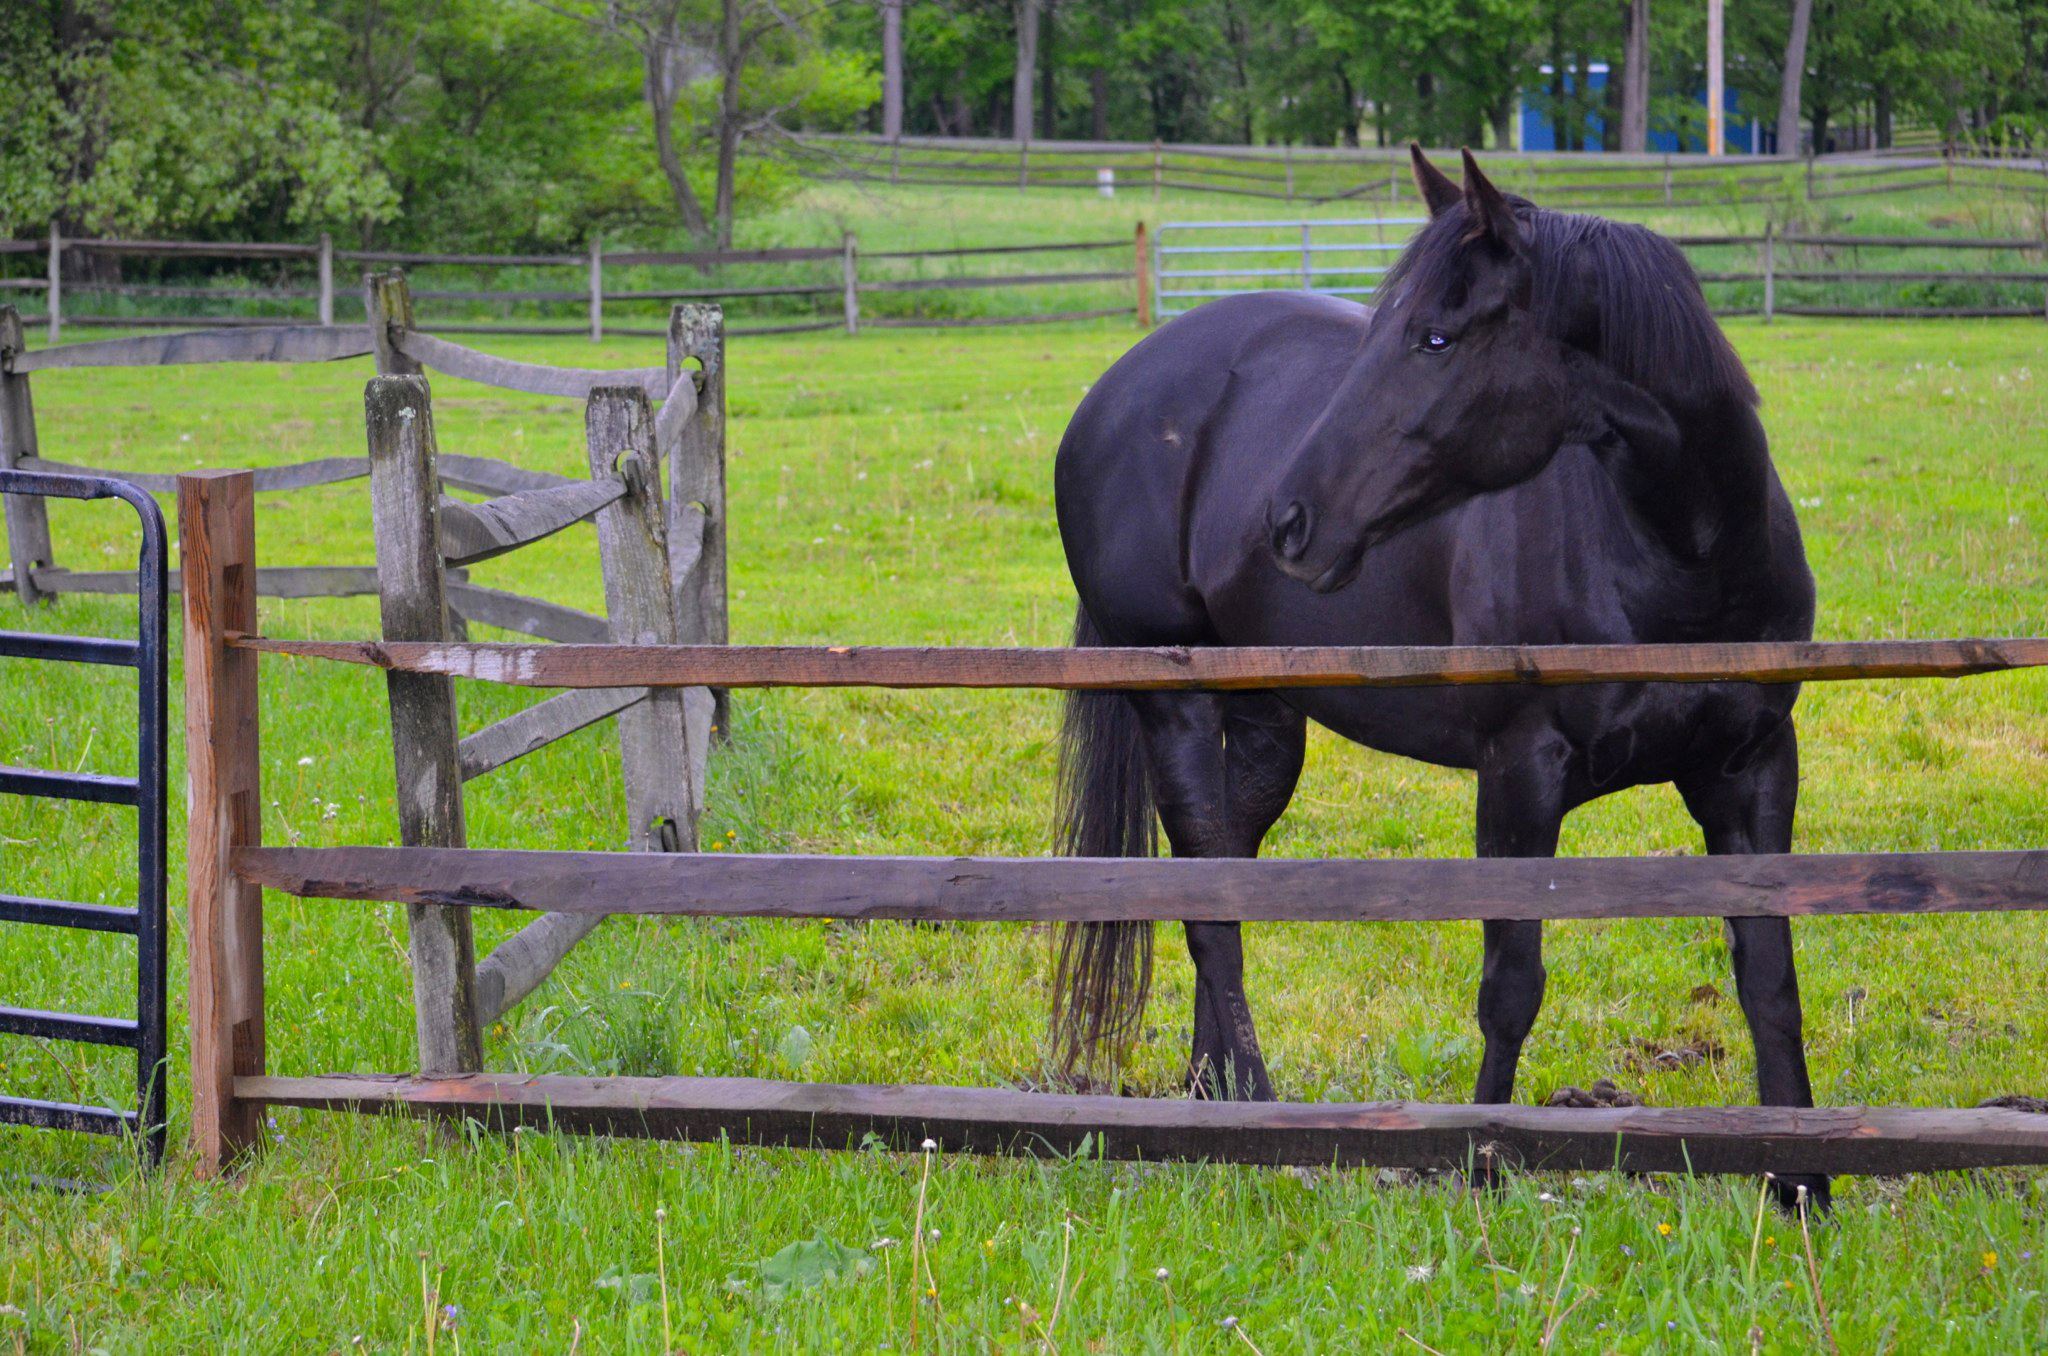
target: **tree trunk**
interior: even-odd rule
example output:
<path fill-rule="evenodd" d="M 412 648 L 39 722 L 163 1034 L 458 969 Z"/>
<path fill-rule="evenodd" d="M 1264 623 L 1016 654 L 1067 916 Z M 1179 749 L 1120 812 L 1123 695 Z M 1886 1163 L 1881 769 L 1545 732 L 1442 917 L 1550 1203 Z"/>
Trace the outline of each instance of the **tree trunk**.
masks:
<path fill-rule="evenodd" d="M 1619 149 L 1624 152 L 1641 153 L 1647 150 L 1649 91 L 1649 0 L 1629 0 L 1623 76 L 1622 105 Z"/>
<path fill-rule="evenodd" d="M 1042 30 L 1038 62 L 1039 94 L 1038 126 L 1040 136 L 1050 139 L 1058 136 L 1058 114 L 1056 80 L 1057 0 L 1043 0 Z"/>
<path fill-rule="evenodd" d="M 706 220 L 701 203 L 686 174 L 674 137 L 674 92 L 670 73 L 675 48 L 663 42 L 654 42 L 643 51 L 643 92 L 649 106 L 659 164 L 668 182 L 673 200 L 687 230 L 694 235 L 704 234 Z"/>
<path fill-rule="evenodd" d="M 1875 146 L 1880 150 L 1892 147 L 1893 93 L 1889 83 L 1880 83 L 1874 91 L 1873 129 Z"/>
<path fill-rule="evenodd" d="M 1564 7 L 1560 0 L 1553 5 L 1550 41 L 1550 61 L 1551 73 L 1549 87 L 1553 141 L 1553 149 L 1560 151 L 1569 149 L 1570 135 L 1565 93 Z"/>
<path fill-rule="evenodd" d="M 741 37 L 742 0 L 723 0 L 719 52 L 721 79 L 717 140 L 716 194 L 714 207 L 718 248 L 728 249 L 732 246 L 736 188 L 736 158 L 740 138 L 742 77 L 746 59 Z"/>
<path fill-rule="evenodd" d="M 902 136 L 904 85 L 902 30 L 902 0 L 881 0 L 883 55 L 883 95 L 882 136 L 893 140 Z"/>
<path fill-rule="evenodd" d="M 1794 0 L 1794 9 L 1784 55 L 1778 123 L 1778 150 L 1781 155 L 1797 155 L 1799 151 L 1799 130 L 1801 107 L 1801 91 L 1814 0 Z M 1816 122 L 1815 153 L 1819 151 L 1823 122 Z"/>
<path fill-rule="evenodd" d="M 1034 98 L 1034 79 L 1036 71 L 1040 0 L 1014 0 L 1016 43 L 1012 106 L 1012 135 L 1021 142 L 1028 142 L 1032 135 Z"/>
<path fill-rule="evenodd" d="M 1495 102 L 1490 112 L 1496 152 L 1507 152 L 1513 148 L 1513 120 L 1517 114 L 1515 93 L 1506 90 Z"/>
<path fill-rule="evenodd" d="M 1359 144 L 1359 116 L 1353 86 L 1347 72 L 1341 66 L 1335 69 L 1344 110 L 1343 119 L 1343 145 L 1356 148 Z"/>
<path fill-rule="evenodd" d="M 1106 68 L 1096 67 L 1089 72 L 1091 109 L 1091 138 L 1097 141 L 1107 140 L 1109 125 L 1108 119 L 1109 109 L 1108 76 Z"/>

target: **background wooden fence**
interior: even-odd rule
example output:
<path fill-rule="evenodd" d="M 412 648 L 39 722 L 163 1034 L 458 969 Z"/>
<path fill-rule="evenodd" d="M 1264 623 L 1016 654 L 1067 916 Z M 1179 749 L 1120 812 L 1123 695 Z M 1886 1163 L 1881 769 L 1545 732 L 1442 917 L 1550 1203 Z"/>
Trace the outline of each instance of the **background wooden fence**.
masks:
<path fill-rule="evenodd" d="M 24 324 L 44 326 L 48 344 L 59 344 L 66 327 L 334 326 L 340 314 L 353 323 L 360 306 L 352 296 L 337 297 L 334 280 L 337 263 L 420 269 L 488 281 L 507 277 L 511 285 L 431 286 L 413 290 L 413 302 L 454 312 L 430 323 L 441 333 L 662 337 L 664 331 L 629 313 L 686 302 L 746 302 L 769 309 L 728 332 L 738 335 L 877 328 L 1038 323 L 1133 314 L 1129 292 L 1136 270 L 1130 237 L 937 249 L 862 251 L 853 232 L 833 246 L 714 251 L 606 250 L 596 238 L 579 254 L 428 253 L 337 249 L 325 234 L 315 243 L 159 241 L 63 237 L 55 225 L 40 239 L 0 241 L 0 267 L 9 257 L 43 256 L 41 273 L 0 277 L 0 293 L 39 294 L 43 309 L 22 316 Z M 940 303 L 961 291 L 1078 287 L 1100 294 L 1095 305 L 1001 316 L 948 316 Z M 133 260 L 182 268 L 175 282 L 129 280 L 122 267 Z M 273 281 L 261 286 L 207 281 L 213 266 L 267 271 Z M 981 260 L 1043 255 L 1051 261 L 1028 272 L 979 269 Z M 117 299 L 127 310 L 80 305 L 79 297 Z M 518 318 L 479 321 L 477 311 L 522 312 Z M 228 304 L 232 314 L 193 313 L 210 302 Z M 178 314 L 159 310 L 164 303 L 182 303 Z M 1079 255 L 1084 267 L 1064 266 Z"/>
<path fill-rule="evenodd" d="M 1076 1152 L 1084 1143 L 1105 1156 L 1338 1165 L 1466 1166 L 1477 1156 L 1526 1167 L 1701 1172 L 1890 1172 L 2048 1162 L 2048 1117 L 2014 1110 L 1707 1108 L 1585 1110 L 1496 1106 L 1242 1104 L 1068 1096 L 1001 1089 L 842 1086 L 712 1078 L 601 1078 L 482 1074 L 479 1057 L 428 1078 L 397 1074 L 270 1075 L 263 1035 L 262 890 L 330 900 L 393 901 L 454 916 L 478 906 L 584 918 L 612 914 L 975 920 L 1582 918 L 1944 912 L 2048 908 L 2048 851 L 1477 861 L 904 858 L 466 851 L 454 846 L 267 848 L 257 819 L 232 809 L 258 800 L 257 662 L 263 652 L 372 663 L 393 676 L 447 683 L 453 675 L 592 691 L 627 683 L 669 689 L 719 680 L 738 685 L 1206 687 L 1465 682 L 1782 681 L 1904 675 L 1948 677 L 2048 664 L 2048 640 L 1427 649 L 999 650 L 616 645 L 567 647 L 269 640 L 253 632 L 253 481 L 247 472 L 181 476 L 188 642 L 187 725 L 194 748 L 189 861 L 195 1147 L 204 1170 L 216 1172 L 261 1143 L 261 1113 L 273 1105 L 475 1118 L 490 1125 L 847 1149 L 871 1135 L 906 1149 L 931 1136 L 952 1150 Z"/>

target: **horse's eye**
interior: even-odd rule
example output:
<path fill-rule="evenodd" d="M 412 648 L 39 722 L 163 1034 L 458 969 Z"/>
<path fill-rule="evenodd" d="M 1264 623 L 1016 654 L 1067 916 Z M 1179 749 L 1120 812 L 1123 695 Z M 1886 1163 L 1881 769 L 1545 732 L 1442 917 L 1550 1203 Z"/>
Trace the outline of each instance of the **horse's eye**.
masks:
<path fill-rule="evenodd" d="M 1453 346 L 1453 341 L 1440 331 L 1433 329 L 1427 331 L 1418 349 L 1426 353 L 1439 354 L 1446 352 Z"/>

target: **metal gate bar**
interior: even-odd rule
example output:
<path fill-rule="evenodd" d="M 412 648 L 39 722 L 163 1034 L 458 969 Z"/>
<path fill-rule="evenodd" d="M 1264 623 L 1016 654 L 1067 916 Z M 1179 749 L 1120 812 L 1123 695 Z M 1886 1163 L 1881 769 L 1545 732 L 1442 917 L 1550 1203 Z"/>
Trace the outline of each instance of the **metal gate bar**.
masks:
<path fill-rule="evenodd" d="M 165 531 L 160 508 L 147 493 L 126 482 L 106 478 L 0 469 L 0 493 L 89 500 L 112 498 L 128 503 L 139 515 L 143 538 L 138 563 L 138 634 L 134 640 L 0 631 L 0 657 L 136 668 L 138 675 L 136 776 L 126 777 L 0 766 L 0 793 L 137 807 L 136 904 L 132 907 L 87 904 L 0 893 L 0 922 L 132 935 L 137 939 L 136 1017 L 129 1019 L 0 1006 L 0 1034 L 134 1049 L 136 1056 L 136 1109 L 128 1110 L 0 1095 L 0 1124 L 136 1137 L 146 1167 L 161 1162 L 166 1142 L 166 1055 L 165 836 L 167 660 Z"/>

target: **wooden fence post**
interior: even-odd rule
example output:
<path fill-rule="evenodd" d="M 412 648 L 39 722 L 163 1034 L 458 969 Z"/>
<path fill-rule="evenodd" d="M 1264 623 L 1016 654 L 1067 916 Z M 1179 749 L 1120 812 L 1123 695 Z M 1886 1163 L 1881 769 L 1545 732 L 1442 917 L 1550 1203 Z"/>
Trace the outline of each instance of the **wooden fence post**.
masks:
<path fill-rule="evenodd" d="M 843 305 L 845 330 L 850 336 L 859 332 L 859 307 L 857 261 L 857 238 L 854 232 L 848 231 L 842 235 L 842 263 Z"/>
<path fill-rule="evenodd" d="M 603 339 L 603 257 L 601 236 L 593 235 L 589 245 L 588 288 L 589 294 L 588 311 L 590 338 L 593 343 Z"/>
<path fill-rule="evenodd" d="M 424 370 L 418 362 L 399 351 L 394 341 L 395 336 L 414 327 L 414 313 L 406 276 L 399 269 L 387 272 L 366 274 L 364 280 L 366 315 L 373 345 L 376 370 L 379 375 L 420 375 Z"/>
<path fill-rule="evenodd" d="M 386 640 L 440 641 L 450 638 L 438 509 L 439 483 L 428 384 L 422 375 L 375 376 L 366 387 L 365 408 L 383 635 Z M 387 680 L 401 838 L 406 846 L 461 847 L 465 843 L 455 696 L 450 677 L 393 672 Z M 481 1044 L 476 1018 L 474 939 L 466 907 L 407 905 L 420 1067 L 428 1075 L 480 1070 Z"/>
<path fill-rule="evenodd" d="M 253 473 L 246 470 L 214 470 L 183 474 L 178 479 L 189 802 L 187 870 L 193 1099 L 191 1137 L 200 1175 L 212 1177 L 261 1140 L 261 1106 L 235 1097 L 234 1078 L 262 1075 L 265 1063 L 262 891 L 234 874 L 230 859 L 236 847 L 261 845 L 261 803 L 256 652 L 228 648 L 226 634 L 257 630 Z"/>
<path fill-rule="evenodd" d="M 1775 303 L 1775 274 L 1774 241 L 1775 223 L 1767 218 L 1762 244 L 1763 288 L 1763 320 L 1769 324 L 1774 317 Z"/>
<path fill-rule="evenodd" d="M 1291 141 L 1284 146 L 1285 162 L 1286 199 L 1290 202 L 1294 200 L 1296 192 L 1295 177 L 1295 168 L 1292 153 Z"/>
<path fill-rule="evenodd" d="M 53 219 L 50 225 L 46 281 L 46 342 L 53 346 L 60 341 L 62 325 L 62 292 L 61 259 L 63 244 L 59 223 Z"/>
<path fill-rule="evenodd" d="M 726 366 L 723 310 L 715 304 L 683 304 L 672 307 L 667 340 L 667 378 L 671 389 L 693 358 L 701 365 L 702 379 L 694 414 L 681 429 L 676 446 L 658 451 L 669 458 L 668 547 L 678 644 L 729 644 L 728 581 L 728 535 L 726 501 Z M 715 688 L 708 730 L 729 734 L 729 705 L 726 691 Z M 702 763 L 709 746 L 692 724 L 692 754 Z"/>
<path fill-rule="evenodd" d="M 334 323 L 334 262 L 332 238 L 330 233 L 322 232 L 319 238 L 318 255 L 318 324 L 331 327 Z"/>
<path fill-rule="evenodd" d="M 1136 315 L 1138 326 L 1149 330 L 1153 323 L 1153 313 L 1148 225 L 1141 219 L 1135 226 L 1134 249 L 1134 262 L 1136 293 Z"/>
<path fill-rule="evenodd" d="M 592 475 L 621 474 L 628 487 L 626 496 L 598 511 L 596 522 L 612 642 L 629 645 L 675 645 L 679 639 L 667 549 L 653 418 L 645 391 L 638 387 L 599 387 L 592 391 L 586 411 L 587 452 Z M 682 688 L 655 688 L 647 699 L 619 713 L 617 720 L 630 825 L 629 846 L 636 851 L 695 851 L 698 815 Z"/>
<path fill-rule="evenodd" d="M 1163 183 L 1164 163 L 1163 146 L 1160 140 L 1155 139 L 1152 145 L 1153 158 L 1152 173 L 1152 183 L 1155 204 L 1159 202 Z"/>
<path fill-rule="evenodd" d="M 29 375 L 11 371 L 11 356 L 25 351 L 25 338 L 17 309 L 0 305 L 0 468 L 15 469 L 22 460 L 37 457 L 38 451 Z M 3 496 L 9 560 L 15 593 L 22 604 L 32 604 L 46 597 L 35 585 L 33 571 L 54 566 L 45 500 L 37 496 Z"/>

